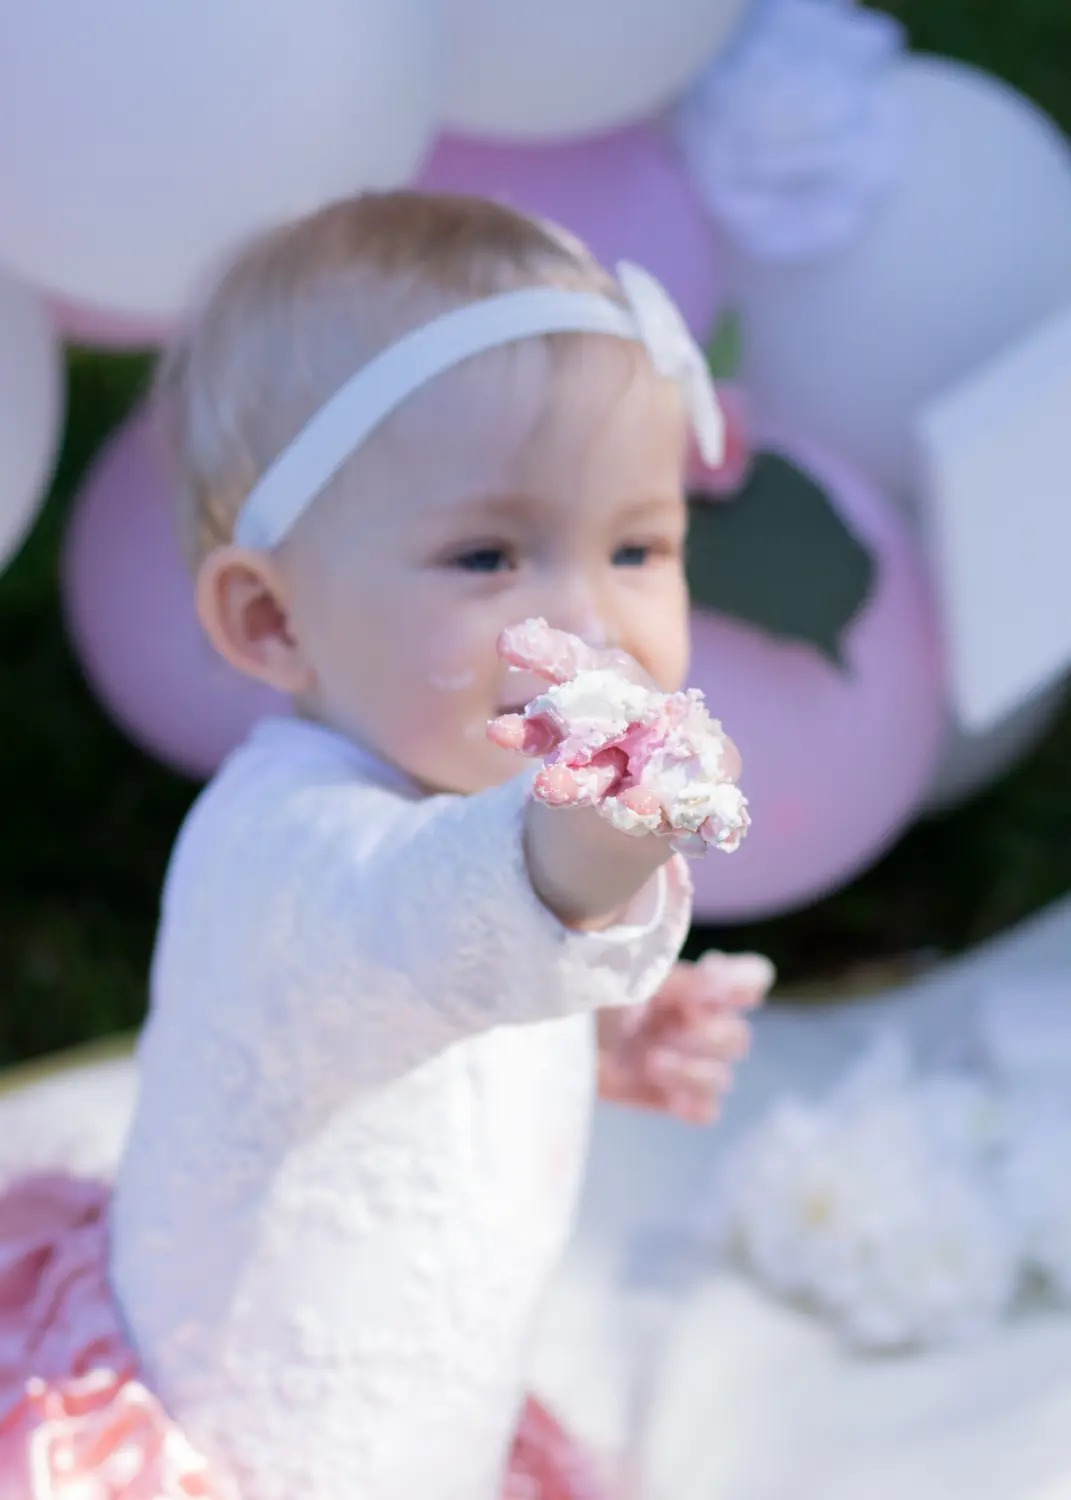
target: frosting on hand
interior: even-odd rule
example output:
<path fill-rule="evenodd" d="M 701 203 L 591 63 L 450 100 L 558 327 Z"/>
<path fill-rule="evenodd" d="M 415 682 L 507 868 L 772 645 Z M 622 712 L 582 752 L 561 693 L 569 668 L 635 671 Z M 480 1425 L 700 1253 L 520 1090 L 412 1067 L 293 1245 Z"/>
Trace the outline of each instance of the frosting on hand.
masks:
<path fill-rule="evenodd" d="M 530 702 L 524 713 L 500 716 L 488 725 L 489 737 L 500 746 L 545 760 L 534 782 L 534 796 L 552 806 L 593 806 L 622 833 L 668 835 L 679 852 L 702 855 L 710 844 L 728 853 L 738 847 L 750 823 L 746 799 L 734 783 L 727 741 L 719 722 L 711 717 L 698 689 L 669 694 L 659 691 L 632 660 L 622 653 L 596 652 L 575 637 L 550 628 L 544 620 L 533 619 L 503 633 L 498 651 L 512 666 L 545 679 L 549 688 Z"/>

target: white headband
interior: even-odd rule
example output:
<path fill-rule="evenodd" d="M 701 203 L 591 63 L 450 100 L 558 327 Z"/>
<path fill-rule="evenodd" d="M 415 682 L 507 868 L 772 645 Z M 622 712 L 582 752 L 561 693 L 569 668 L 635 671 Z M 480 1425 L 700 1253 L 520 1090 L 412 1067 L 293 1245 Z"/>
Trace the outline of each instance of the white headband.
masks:
<path fill-rule="evenodd" d="M 616 270 L 627 308 L 601 295 L 542 287 L 506 293 L 457 308 L 406 334 L 360 369 L 326 402 L 264 474 L 247 497 L 235 524 L 234 537 L 238 545 L 268 550 L 276 546 L 369 434 L 413 392 L 455 365 L 479 353 L 526 338 L 557 332 L 595 332 L 643 343 L 658 373 L 679 383 L 701 454 L 708 466 L 716 466 L 723 458 L 724 427 L 707 363 L 672 299 L 655 279 L 635 265 L 621 263 Z"/>

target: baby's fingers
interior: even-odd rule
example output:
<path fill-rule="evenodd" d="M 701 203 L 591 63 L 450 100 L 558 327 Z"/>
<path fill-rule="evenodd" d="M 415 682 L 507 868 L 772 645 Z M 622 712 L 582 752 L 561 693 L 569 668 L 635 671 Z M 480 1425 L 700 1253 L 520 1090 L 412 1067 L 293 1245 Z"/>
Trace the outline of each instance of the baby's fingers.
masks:
<path fill-rule="evenodd" d="M 751 1009 L 761 1004 L 774 983 L 776 971 L 772 963 L 763 955 L 750 953 L 731 955 L 712 950 L 701 956 L 695 967 L 698 992 L 710 1001 L 736 1009 Z"/>
<path fill-rule="evenodd" d="M 739 750 L 735 743 L 727 736 L 723 734 L 722 762 L 724 774 L 728 781 L 735 783 L 740 781 L 742 773 L 742 758 Z"/>
<path fill-rule="evenodd" d="M 751 1027 L 742 1016 L 733 1012 L 704 1007 L 701 1011 L 691 1010 L 685 1023 L 666 1035 L 681 1053 L 697 1057 L 715 1058 L 728 1063 L 738 1063 L 748 1055 L 751 1045 Z"/>
<path fill-rule="evenodd" d="M 511 713 L 492 719 L 487 726 L 487 736 L 495 744 L 502 748 L 529 756 L 542 758 L 549 754 L 560 741 L 560 737 L 551 724 L 540 718 L 528 718 L 521 714 Z"/>
<path fill-rule="evenodd" d="M 613 783 L 617 773 L 611 765 L 591 763 L 583 766 L 570 766 L 559 764 L 546 766 L 538 773 L 533 786 L 535 796 L 548 805 L 554 807 L 581 806 L 597 807 Z"/>
<path fill-rule="evenodd" d="M 646 1071 L 651 1084 L 660 1096 L 662 1108 L 691 1123 L 708 1123 L 716 1117 L 722 1101 L 732 1087 L 732 1071 L 729 1065 L 719 1059 L 692 1057 L 671 1048 L 661 1048 L 652 1052 L 648 1060 Z"/>
<path fill-rule="evenodd" d="M 498 641 L 498 654 L 512 667 L 556 684 L 568 682 L 589 664 L 591 651 L 579 638 L 551 627 L 542 619 L 531 619 L 501 632 Z"/>

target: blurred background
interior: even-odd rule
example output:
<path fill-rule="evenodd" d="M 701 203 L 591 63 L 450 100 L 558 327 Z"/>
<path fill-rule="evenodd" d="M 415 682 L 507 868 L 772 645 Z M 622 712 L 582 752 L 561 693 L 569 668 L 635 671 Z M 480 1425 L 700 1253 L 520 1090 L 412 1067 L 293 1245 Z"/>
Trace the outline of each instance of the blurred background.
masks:
<path fill-rule="evenodd" d="M 723 473 L 694 476 L 695 677 L 743 748 L 755 814 L 754 856 L 703 888 L 690 949 L 758 947 L 776 960 L 787 994 L 881 984 L 987 939 L 1071 891 L 1071 718 L 1060 672 L 1022 672 L 984 726 L 954 729 L 958 703 L 979 694 L 969 607 L 939 573 L 962 559 L 955 463 L 937 439 L 924 481 L 906 460 L 919 412 L 1071 305 L 1071 155 L 1052 124 L 1071 133 L 1071 7 L 1063 0 L 910 0 L 867 11 L 902 26 L 852 31 L 852 7 L 811 2 L 839 16 L 844 32 L 801 29 L 796 6 L 762 20 L 725 5 L 735 31 L 705 77 L 620 99 L 561 87 L 574 119 L 542 120 L 537 96 L 523 118 L 500 120 L 501 98 L 469 88 L 450 133 L 428 120 L 398 122 L 398 159 L 354 166 L 355 186 L 408 181 L 504 196 L 568 222 L 605 256 L 641 260 L 667 283 L 726 383 L 737 444 Z M 79 8 L 10 6 L 0 23 L 0 261 L 0 457 L 6 565 L 0 587 L 0 1067 L 138 1026 L 162 877 L 174 835 L 204 776 L 266 703 L 220 675 L 195 632 L 168 517 L 166 476 L 139 415 L 158 341 L 177 323 L 197 265 L 180 263 L 184 182 L 168 157 L 129 162 L 130 225 L 110 208 L 108 151 L 130 128 L 104 69 L 78 65 L 32 16 Z M 222 211 L 243 193 L 224 181 L 202 233 L 205 261 L 248 225 Z M 295 79 L 259 99 L 264 121 L 303 106 Z M 343 190 L 345 163 L 309 188 L 313 201 Z M 138 205 L 159 205 L 158 242 L 139 234 Z M 389 113 L 406 79 L 399 64 L 379 103 Z M 935 555 L 926 506 L 950 517 Z M 821 132 L 856 139 L 855 156 L 839 140 L 823 166 Z M 806 760 L 818 742 L 830 748 L 825 777 Z M 250 225 L 272 216 L 266 193 L 250 205 Z M 97 48 L 116 4 L 94 9 Z M 305 15 L 312 29 L 332 6 L 319 0 Z M 1057 496 L 1070 471 L 1052 458 Z"/>

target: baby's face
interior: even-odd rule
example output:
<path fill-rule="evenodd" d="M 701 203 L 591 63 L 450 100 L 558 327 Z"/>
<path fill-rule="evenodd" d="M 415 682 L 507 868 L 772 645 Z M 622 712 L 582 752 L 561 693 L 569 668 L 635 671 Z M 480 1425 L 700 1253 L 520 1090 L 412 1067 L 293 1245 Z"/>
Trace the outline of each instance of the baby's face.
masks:
<path fill-rule="evenodd" d="M 315 683 L 298 707 L 359 740 L 432 790 L 471 793 L 511 778 L 523 768 L 518 756 L 488 743 L 488 720 L 528 702 L 542 686 L 505 668 L 495 649 L 500 630 L 535 615 L 596 645 L 623 647 L 667 692 L 681 686 L 688 665 L 688 602 L 682 563 L 687 514 L 683 495 L 684 413 L 676 387 L 655 375 L 640 349 L 592 339 L 550 374 L 545 347 L 482 357 L 412 400 L 411 433 L 395 432 L 361 456 L 360 494 L 332 493 L 290 540 L 284 560 L 291 581 L 291 625 L 313 670 Z"/>

